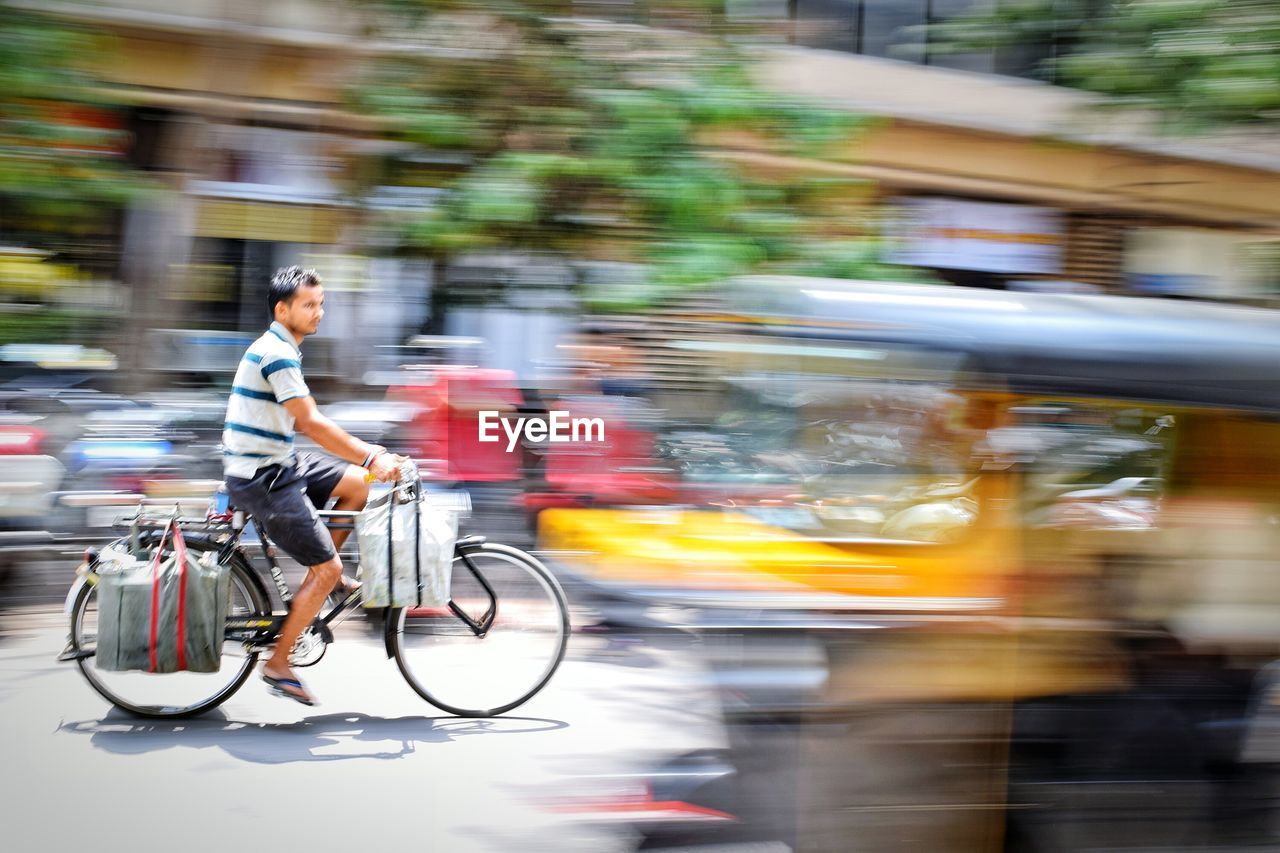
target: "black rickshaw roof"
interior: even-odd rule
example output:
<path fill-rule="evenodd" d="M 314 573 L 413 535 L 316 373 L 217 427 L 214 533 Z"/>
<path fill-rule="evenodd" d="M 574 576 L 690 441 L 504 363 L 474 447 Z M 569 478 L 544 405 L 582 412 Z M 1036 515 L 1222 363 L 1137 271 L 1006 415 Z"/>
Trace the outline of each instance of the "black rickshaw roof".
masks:
<path fill-rule="evenodd" d="M 787 335 L 916 345 L 962 353 L 968 370 L 1000 387 L 1024 393 L 1113 398 L 1194 406 L 1210 406 L 1280 414 L 1280 311 L 1191 301 L 1099 295 L 1015 292 L 957 287 L 794 277 L 757 276 L 735 280 L 726 292 L 730 312 L 754 323 L 785 327 Z"/>

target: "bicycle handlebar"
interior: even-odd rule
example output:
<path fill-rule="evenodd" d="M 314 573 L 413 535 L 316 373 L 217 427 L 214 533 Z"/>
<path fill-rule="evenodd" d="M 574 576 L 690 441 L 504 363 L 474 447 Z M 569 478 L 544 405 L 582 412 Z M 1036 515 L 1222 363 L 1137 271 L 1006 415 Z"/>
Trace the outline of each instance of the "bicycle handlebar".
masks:
<path fill-rule="evenodd" d="M 416 484 L 420 483 L 421 479 L 419 468 L 415 460 L 410 457 L 406 457 L 404 462 L 399 467 L 399 473 L 398 482 L 407 485 L 411 483 Z"/>
<path fill-rule="evenodd" d="M 416 500 L 421 496 L 421 477 L 416 462 L 411 458 L 407 458 L 399 466 L 396 484 L 392 490 L 392 494 L 397 496 L 401 502 L 406 503 Z"/>

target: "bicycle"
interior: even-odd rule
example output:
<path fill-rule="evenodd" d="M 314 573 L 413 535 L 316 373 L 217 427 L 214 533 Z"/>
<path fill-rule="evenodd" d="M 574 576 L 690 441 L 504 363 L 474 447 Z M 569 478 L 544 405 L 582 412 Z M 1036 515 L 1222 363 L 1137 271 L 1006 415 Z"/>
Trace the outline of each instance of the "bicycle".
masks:
<path fill-rule="evenodd" d="M 383 608 L 383 638 L 387 657 L 394 658 L 403 677 L 424 700 L 447 713 L 467 717 L 491 717 L 522 705 L 545 687 L 564 658 L 570 628 L 567 603 L 559 583 L 541 562 L 524 551 L 473 535 L 455 541 L 451 595 L 447 608 Z M 151 673 L 103 671 L 94 666 L 97 620 L 96 574 L 89 554 L 66 598 L 71 627 L 68 644 L 58 660 L 75 662 L 92 687 L 111 704 L 135 716 L 178 719 L 204 713 L 229 700 L 251 675 L 261 654 L 272 648 L 293 597 L 267 536 L 258 528 L 260 549 L 285 612 L 274 611 L 267 588 L 242 539 L 253 518 L 230 507 L 220 513 L 211 508 L 205 519 L 177 517 L 188 549 L 195 552 L 217 551 L 219 561 L 230 563 L 231 600 L 225 627 L 221 669 L 216 673 Z M 291 665 L 302 667 L 317 664 L 334 638 L 331 626 L 355 607 L 361 594 L 355 590 L 335 602 L 310 625 L 291 651 Z M 172 517 L 146 518 L 141 504 L 131 523 L 140 549 L 155 548 Z M 330 530 L 353 526 L 356 512 L 325 510 L 319 512 Z M 400 481 L 395 490 L 422 489 L 415 472 L 411 482 Z"/>

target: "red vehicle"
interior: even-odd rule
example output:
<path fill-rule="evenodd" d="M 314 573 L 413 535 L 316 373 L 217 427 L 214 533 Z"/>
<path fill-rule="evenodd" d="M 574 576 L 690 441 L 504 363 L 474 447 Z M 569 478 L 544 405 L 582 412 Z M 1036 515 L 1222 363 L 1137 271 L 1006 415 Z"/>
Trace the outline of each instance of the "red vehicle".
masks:
<path fill-rule="evenodd" d="M 388 388 L 388 399 L 411 403 L 418 410 L 408 426 L 409 443 L 407 449 L 415 458 L 429 461 L 425 472 L 437 479 L 481 483 L 513 482 L 520 479 L 522 454 L 518 448 L 508 453 L 506 441 L 484 443 L 479 441 L 479 411 L 496 411 L 505 416 L 513 415 L 525 402 L 512 371 L 458 366 L 436 366 L 423 370 L 412 378 Z"/>
<path fill-rule="evenodd" d="M 596 419 L 603 424 L 603 440 L 548 444 L 542 447 L 543 469 L 542 481 L 524 495 L 525 508 L 533 515 L 545 508 L 623 505 L 666 504 L 675 501 L 679 491 L 679 482 L 675 471 L 656 462 L 655 433 L 645 422 L 643 414 L 636 411 L 638 401 L 626 398 L 601 396 L 566 397 L 553 403 L 551 409 L 567 412 L 571 419 Z"/>

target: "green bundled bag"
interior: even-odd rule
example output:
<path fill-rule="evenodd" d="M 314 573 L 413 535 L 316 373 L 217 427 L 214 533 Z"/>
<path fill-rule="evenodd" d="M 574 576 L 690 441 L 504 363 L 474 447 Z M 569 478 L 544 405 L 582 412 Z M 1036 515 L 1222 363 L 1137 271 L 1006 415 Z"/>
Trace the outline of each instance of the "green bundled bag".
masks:
<path fill-rule="evenodd" d="M 134 554 L 111 548 L 109 558 L 99 560 L 98 601 L 99 617 L 96 666 L 105 671 L 181 672 L 217 672 L 220 668 L 230 588 L 230 566 L 218 563 L 213 552 L 198 558 L 187 550 L 180 527 L 171 519 L 151 559 L 140 559 Z M 166 555 L 165 546 L 172 532 L 173 550 Z"/>

